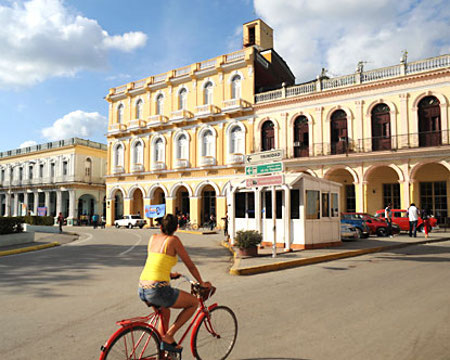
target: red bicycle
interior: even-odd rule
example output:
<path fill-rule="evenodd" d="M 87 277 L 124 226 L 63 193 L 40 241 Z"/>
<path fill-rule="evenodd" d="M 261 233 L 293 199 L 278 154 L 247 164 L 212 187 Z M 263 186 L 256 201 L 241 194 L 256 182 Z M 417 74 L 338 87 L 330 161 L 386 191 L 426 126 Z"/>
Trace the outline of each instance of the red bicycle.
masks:
<path fill-rule="evenodd" d="M 219 305 L 215 303 L 207 307 L 204 303 L 215 293 L 215 288 L 203 288 L 197 283 L 192 281 L 187 277 L 182 275 L 191 285 L 191 293 L 199 299 L 200 305 L 186 330 L 178 343 L 181 344 L 192 327 L 190 346 L 192 354 L 196 359 L 211 360 L 226 359 L 231 352 L 236 341 L 238 328 L 237 319 L 234 313 L 229 307 Z M 160 349 L 161 335 L 157 329 L 158 321 L 162 321 L 161 309 L 148 303 L 147 305 L 153 307 L 154 311 L 147 316 L 127 319 L 116 322 L 120 327 L 106 342 L 101 348 L 100 360 L 126 359 L 131 360 L 164 360 L 181 359 L 181 353 L 168 352 Z"/>

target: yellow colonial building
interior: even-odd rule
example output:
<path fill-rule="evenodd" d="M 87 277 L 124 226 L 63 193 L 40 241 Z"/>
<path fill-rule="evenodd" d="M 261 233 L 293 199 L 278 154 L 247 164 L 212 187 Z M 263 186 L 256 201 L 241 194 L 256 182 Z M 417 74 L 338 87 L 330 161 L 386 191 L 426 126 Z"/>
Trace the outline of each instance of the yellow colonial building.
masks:
<path fill-rule="evenodd" d="M 188 213 L 192 223 L 200 224 L 213 213 L 219 220 L 226 215 L 226 193 L 231 179 L 244 175 L 244 155 L 254 151 L 254 94 L 259 90 L 279 88 L 283 84 L 294 85 L 294 76 L 284 61 L 273 49 L 273 30 L 259 19 L 243 25 L 243 49 L 238 51 L 176 69 L 111 89 L 106 98 L 109 103 L 108 155 L 107 196 L 107 224 L 111 225 L 115 219 L 125 214 L 144 214 L 145 205 L 166 204 L 167 213 Z"/>
<path fill-rule="evenodd" d="M 73 138 L 0 152 L 0 216 L 17 216 L 29 214 L 37 215 L 41 209 L 42 215 L 55 216 L 61 212 L 67 220 L 67 225 L 77 225 L 84 216 L 89 220 L 93 214 L 103 215 L 105 200 L 105 181 L 107 148 L 105 144 L 77 138 Z"/>
<path fill-rule="evenodd" d="M 143 214 L 145 205 L 165 204 L 168 213 L 188 213 L 193 223 L 201 224 L 212 213 L 220 220 L 227 213 L 233 217 L 230 198 L 236 180 L 245 178 L 244 155 L 274 149 L 283 151 L 284 175 L 292 177 L 302 172 L 340 184 L 339 211 L 357 211 L 373 213 L 391 202 L 395 208 L 407 208 L 411 202 L 430 209 L 442 223 L 448 217 L 450 198 L 450 136 L 449 132 L 450 56 L 446 55 L 409 63 L 405 53 L 400 64 L 384 68 L 365 71 L 362 61 L 354 73 L 336 78 L 327 78 L 325 69 L 314 81 L 295 85 L 294 77 L 286 63 L 273 49 L 273 30 L 260 19 L 243 25 L 243 48 L 238 51 L 176 69 L 111 89 L 106 98 L 109 104 L 107 199 L 107 225 L 123 214 Z M 280 206 L 287 201 L 280 198 Z M 330 213 L 325 209 L 320 209 L 321 213 Z"/>
<path fill-rule="evenodd" d="M 399 65 L 366 71 L 360 62 L 355 73 L 335 78 L 328 78 L 324 72 L 314 81 L 256 94 L 254 107 L 256 118 L 254 125 L 255 140 L 254 151 L 264 151 L 273 148 L 286 150 L 284 163 L 287 173 L 305 172 L 315 177 L 323 178 L 341 183 L 340 211 L 373 213 L 391 203 L 394 208 L 407 209 L 412 201 L 420 207 L 430 209 L 440 223 L 446 222 L 449 215 L 450 195 L 450 142 L 449 125 L 450 71 L 450 54 L 413 62 L 407 62 L 406 52 Z"/>

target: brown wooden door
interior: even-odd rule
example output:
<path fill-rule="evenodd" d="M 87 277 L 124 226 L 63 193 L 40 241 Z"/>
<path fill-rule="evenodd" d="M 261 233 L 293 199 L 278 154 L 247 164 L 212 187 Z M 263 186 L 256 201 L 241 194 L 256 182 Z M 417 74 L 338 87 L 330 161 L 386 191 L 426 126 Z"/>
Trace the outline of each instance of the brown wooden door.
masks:
<path fill-rule="evenodd" d="M 384 104 L 379 104 L 373 109 L 372 114 L 372 151 L 391 150 L 391 142 L 390 119 L 390 110 L 388 106 Z"/>
<path fill-rule="evenodd" d="M 262 149 L 260 150 L 264 151 L 271 150 L 275 148 L 275 136 L 274 125 L 272 121 L 267 121 L 263 124 L 262 128 L 261 141 Z"/>
<path fill-rule="evenodd" d="M 295 120 L 294 127 L 294 157 L 309 157 L 309 132 L 308 121 L 305 116 L 300 116 Z"/>
<path fill-rule="evenodd" d="M 430 96 L 421 100 L 419 104 L 419 146 L 421 147 L 436 146 L 441 145 L 441 129 L 440 108 L 438 99 L 432 96 Z"/>
<path fill-rule="evenodd" d="M 348 140 L 347 119 L 346 114 L 343 110 L 338 110 L 333 113 L 331 120 L 331 154 L 343 154 L 347 152 L 348 148 Z"/>

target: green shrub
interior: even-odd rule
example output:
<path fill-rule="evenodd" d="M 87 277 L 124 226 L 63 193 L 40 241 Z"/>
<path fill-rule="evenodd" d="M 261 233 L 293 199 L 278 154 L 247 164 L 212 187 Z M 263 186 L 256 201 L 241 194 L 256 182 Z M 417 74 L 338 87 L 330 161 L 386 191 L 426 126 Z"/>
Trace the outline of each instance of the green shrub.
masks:
<path fill-rule="evenodd" d="M 247 248 L 254 247 L 260 244 L 262 240 L 262 236 L 258 231 L 252 230 L 241 230 L 236 233 L 235 242 L 237 247 L 243 249 Z"/>
<path fill-rule="evenodd" d="M 0 234 L 4 234 L 17 233 L 24 231 L 21 225 L 23 222 L 21 217 L 0 217 Z"/>
<path fill-rule="evenodd" d="M 26 216 L 22 217 L 19 218 L 21 218 L 23 223 L 26 223 L 32 225 L 53 225 L 54 223 L 54 218 L 51 216 Z"/>

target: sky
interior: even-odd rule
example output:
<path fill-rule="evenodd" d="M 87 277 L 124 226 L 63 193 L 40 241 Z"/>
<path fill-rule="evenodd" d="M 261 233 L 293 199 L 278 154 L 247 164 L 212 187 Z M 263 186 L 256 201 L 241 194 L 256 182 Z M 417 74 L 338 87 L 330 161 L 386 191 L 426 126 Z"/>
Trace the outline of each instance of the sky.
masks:
<path fill-rule="evenodd" d="M 365 61 L 365 69 L 399 64 L 402 50 L 408 50 L 408 62 L 450 53 L 450 1 L 444 0 L 166 0 L 0 0 L 0 151 L 78 136 L 83 138 L 106 143 L 108 104 L 104 99 L 110 88 L 240 49 L 242 45 L 242 24 L 260 17 L 274 29 L 274 48 L 287 62 L 299 83 L 313 79 L 326 67 L 329 77 L 354 73 L 358 61 Z"/>

